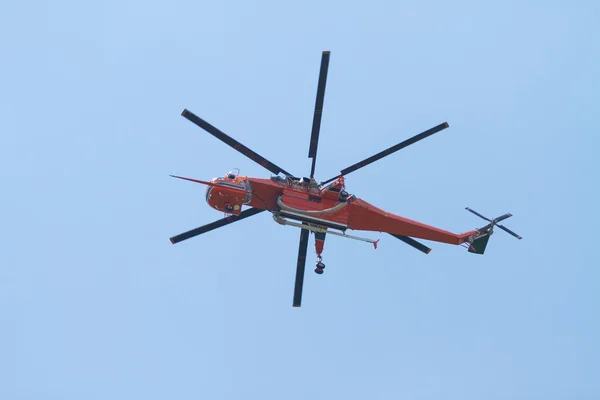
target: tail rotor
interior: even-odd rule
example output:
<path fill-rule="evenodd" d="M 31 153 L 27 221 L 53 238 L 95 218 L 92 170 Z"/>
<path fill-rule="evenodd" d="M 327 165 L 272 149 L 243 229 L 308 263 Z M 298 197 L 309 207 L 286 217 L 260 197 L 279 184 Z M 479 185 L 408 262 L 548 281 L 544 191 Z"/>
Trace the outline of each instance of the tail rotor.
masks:
<path fill-rule="evenodd" d="M 498 222 L 502 221 L 512 216 L 512 214 L 508 213 L 496 218 L 492 220 L 484 216 L 470 208 L 466 206 L 466 210 L 467 210 L 481 218 L 489 222 L 489 224 L 477 230 L 481 233 L 486 233 L 493 234 L 493 228 L 496 226 L 501 229 L 520 240 L 523 238 L 514 232 L 510 230 L 502 225 L 498 224 Z"/>
<path fill-rule="evenodd" d="M 509 229 L 498 223 L 512 216 L 512 214 L 508 213 L 500 216 L 492 220 L 467 207 L 465 209 L 490 223 L 481 228 L 477 229 L 478 235 L 475 237 L 469 239 L 468 250 L 469 252 L 483 255 L 490 237 L 493 233 L 494 227 L 498 227 L 518 239 L 522 239 L 522 237 Z"/>

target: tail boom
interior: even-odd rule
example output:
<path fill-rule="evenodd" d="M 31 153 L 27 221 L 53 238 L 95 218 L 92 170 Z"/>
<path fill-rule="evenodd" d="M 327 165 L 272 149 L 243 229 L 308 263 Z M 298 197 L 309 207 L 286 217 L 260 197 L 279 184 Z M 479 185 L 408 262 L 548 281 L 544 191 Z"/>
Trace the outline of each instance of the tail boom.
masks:
<path fill-rule="evenodd" d="M 479 232 L 475 230 L 459 234 L 454 233 L 422 223 L 390 213 L 376 207 L 361 199 L 357 199 L 346 207 L 348 211 L 348 224 L 349 228 L 355 230 L 376 231 L 385 232 L 394 235 L 399 235 L 456 245 L 468 242 L 470 238 L 477 236 Z"/>

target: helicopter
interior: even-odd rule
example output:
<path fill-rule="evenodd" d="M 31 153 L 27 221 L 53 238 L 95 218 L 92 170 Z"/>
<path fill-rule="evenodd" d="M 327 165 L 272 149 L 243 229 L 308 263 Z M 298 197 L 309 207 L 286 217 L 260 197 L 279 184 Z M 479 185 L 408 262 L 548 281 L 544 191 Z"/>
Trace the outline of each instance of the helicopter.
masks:
<path fill-rule="evenodd" d="M 513 215 L 508 212 L 492 220 L 467 207 L 468 211 L 487 221 L 486 226 L 458 234 L 403 217 L 378 208 L 348 192 L 345 185 L 345 177 L 349 174 L 441 131 L 449 127 L 447 122 L 442 123 L 348 167 L 332 178 L 320 182 L 315 179 L 315 169 L 329 62 L 330 50 L 322 53 L 308 156 L 312 161 L 309 177 L 305 177 L 292 174 L 250 149 L 185 108 L 181 115 L 188 120 L 274 174 L 269 178 L 259 178 L 240 175 L 239 169 L 232 170 L 223 176 L 207 181 L 173 175 L 172 177 L 206 185 L 205 198 L 209 206 L 226 214 L 224 218 L 169 238 L 173 245 L 180 242 L 267 211 L 271 213 L 275 223 L 300 228 L 300 234 L 293 299 L 293 307 L 301 307 L 309 234 L 314 233 L 316 257 L 315 273 L 322 275 L 325 269 L 322 256 L 326 235 L 331 235 L 371 243 L 376 250 L 379 241 L 347 234 L 347 230 L 382 232 L 389 234 L 427 255 L 432 250 L 414 238 L 466 247 L 471 253 L 484 255 L 488 242 L 496 227 L 519 239 L 523 238 L 499 223 Z"/>

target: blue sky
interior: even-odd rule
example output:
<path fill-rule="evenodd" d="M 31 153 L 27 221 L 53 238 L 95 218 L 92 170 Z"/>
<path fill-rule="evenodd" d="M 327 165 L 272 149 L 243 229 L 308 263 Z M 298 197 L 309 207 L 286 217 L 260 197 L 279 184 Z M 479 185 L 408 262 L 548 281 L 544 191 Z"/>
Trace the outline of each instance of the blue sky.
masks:
<path fill-rule="evenodd" d="M 53 1 L 0 3 L 0 139 L 1 214 L 0 247 L 0 390 L 1 399 L 242 399 L 483 399 L 597 399 L 600 395 L 599 305 L 600 275 L 596 244 L 598 219 L 597 114 L 599 101 L 600 7 L 596 2 L 380 2 L 261 2 Z M 330 237 L 325 245 L 326 274 L 313 274 L 314 248 L 311 239 L 302 309 L 291 308 L 299 232 L 277 225 L 266 213 L 172 247 L 168 237 L 222 217 L 203 202 L 204 187 L 167 177 L 173 173 L 207 180 L 237 166 L 246 175 L 266 177 L 270 174 L 179 116 L 186 107 L 282 167 L 298 175 L 309 172 L 308 148 L 321 51 L 332 50 L 316 174 L 323 180 L 357 161 L 446 120 L 451 128 L 347 177 L 348 191 L 384 209 L 459 233 L 483 225 L 463 208 L 469 206 L 490 217 L 513 212 L 506 225 L 525 237 L 520 242 L 498 230 L 482 258 L 457 247 L 433 243 L 427 256 L 382 233 L 377 251 L 367 244 Z"/>

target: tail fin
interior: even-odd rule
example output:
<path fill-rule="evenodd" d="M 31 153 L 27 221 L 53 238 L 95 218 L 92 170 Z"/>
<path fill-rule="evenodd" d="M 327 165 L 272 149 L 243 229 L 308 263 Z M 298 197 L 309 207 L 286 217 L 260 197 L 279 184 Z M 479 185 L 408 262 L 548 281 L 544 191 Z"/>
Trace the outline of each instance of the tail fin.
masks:
<path fill-rule="evenodd" d="M 494 226 L 496 226 L 520 240 L 522 237 L 505 227 L 497 223 L 512 216 L 510 213 L 505 214 L 492 220 L 467 207 L 466 209 L 472 213 L 489 222 L 490 223 L 476 231 L 480 234 L 469 240 L 469 246 L 468 251 L 477 254 L 484 254 L 486 248 L 490 237 L 493 233 Z"/>
<path fill-rule="evenodd" d="M 489 232 L 478 237 L 472 241 L 469 245 L 468 251 L 472 253 L 479 254 L 483 255 L 487 246 L 491 234 Z"/>

